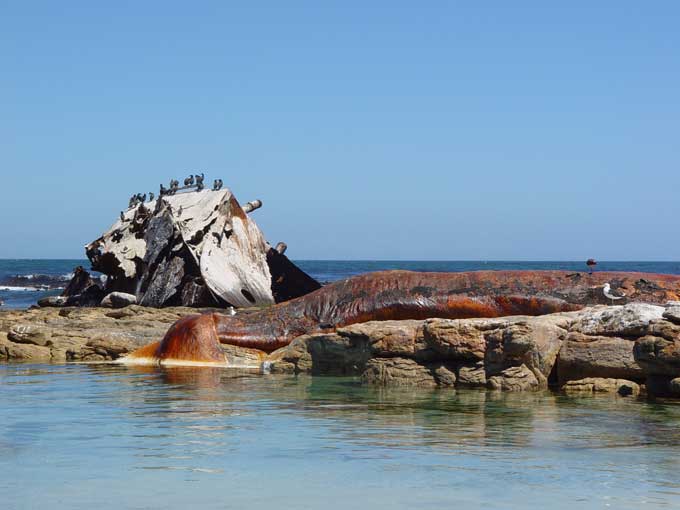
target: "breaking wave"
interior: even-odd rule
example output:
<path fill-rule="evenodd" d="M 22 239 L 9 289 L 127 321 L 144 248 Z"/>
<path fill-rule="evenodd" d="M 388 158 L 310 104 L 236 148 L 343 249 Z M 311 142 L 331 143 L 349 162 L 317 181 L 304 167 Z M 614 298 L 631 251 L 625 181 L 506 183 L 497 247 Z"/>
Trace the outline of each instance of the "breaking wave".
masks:
<path fill-rule="evenodd" d="M 0 290 L 5 291 L 39 291 L 64 289 L 73 276 L 73 273 L 60 275 L 40 274 L 12 275 L 3 277 L 0 281 Z"/>

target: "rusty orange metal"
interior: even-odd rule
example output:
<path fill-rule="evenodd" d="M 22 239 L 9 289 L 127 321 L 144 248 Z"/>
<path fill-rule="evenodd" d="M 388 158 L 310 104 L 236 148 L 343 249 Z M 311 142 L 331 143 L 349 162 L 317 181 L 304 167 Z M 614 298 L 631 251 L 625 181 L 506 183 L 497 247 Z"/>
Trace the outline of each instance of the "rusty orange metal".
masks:
<path fill-rule="evenodd" d="M 426 273 L 402 271 L 388 271 L 367 274 L 333 283 L 303 297 L 263 309 L 241 310 L 234 316 L 210 314 L 185 318 L 174 325 L 154 351 L 159 359 L 183 357 L 190 360 L 211 361 L 218 357 L 219 343 L 254 348 L 269 352 L 286 345 L 299 335 L 329 331 L 352 324 L 375 320 L 403 320 L 408 319 L 498 317 L 512 315 L 538 315 L 577 310 L 589 305 L 609 304 L 602 290 L 605 283 L 627 296 L 616 304 L 634 301 L 659 304 L 680 299 L 680 276 L 642 273 L 599 272 L 594 274 L 557 271 L 485 271 L 461 273 Z M 150 353 L 148 347 L 139 351 L 139 356 Z"/>

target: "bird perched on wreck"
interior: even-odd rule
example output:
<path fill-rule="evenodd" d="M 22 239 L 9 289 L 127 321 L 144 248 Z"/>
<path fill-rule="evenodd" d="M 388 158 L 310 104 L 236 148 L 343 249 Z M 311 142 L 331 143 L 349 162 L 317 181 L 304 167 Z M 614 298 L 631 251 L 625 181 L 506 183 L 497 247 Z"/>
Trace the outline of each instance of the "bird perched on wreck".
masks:
<path fill-rule="evenodd" d="M 153 192 L 149 192 L 149 201 L 153 201 L 155 196 Z"/>
<path fill-rule="evenodd" d="M 215 179 L 213 185 L 213 190 L 216 191 L 220 190 L 223 186 L 223 181 L 220 179 Z"/>
<path fill-rule="evenodd" d="M 184 180 L 184 186 L 192 186 L 194 183 L 194 176 L 193 174 Z"/>
<path fill-rule="evenodd" d="M 197 188 L 197 191 L 201 191 L 204 187 L 204 173 L 201 173 L 201 175 L 195 175 L 195 180 Z"/>
<path fill-rule="evenodd" d="M 168 189 L 163 186 L 165 185 L 161 184 L 160 183 L 159 196 L 160 197 L 162 197 L 168 193 Z"/>

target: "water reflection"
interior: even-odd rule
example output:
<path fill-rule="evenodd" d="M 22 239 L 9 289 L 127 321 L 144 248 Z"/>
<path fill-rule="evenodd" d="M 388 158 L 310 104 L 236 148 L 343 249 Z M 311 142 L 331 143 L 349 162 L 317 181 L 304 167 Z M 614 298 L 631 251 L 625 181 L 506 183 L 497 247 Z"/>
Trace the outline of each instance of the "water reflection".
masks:
<path fill-rule="evenodd" d="M 189 493 L 185 483 L 199 484 L 203 492 L 184 502 L 220 502 L 227 488 L 235 501 L 256 505 L 273 504 L 274 493 L 285 494 L 297 502 L 324 502 L 324 484 L 337 489 L 338 496 L 361 493 L 376 508 L 389 500 L 397 507 L 429 500 L 440 504 L 488 502 L 504 494 L 509 498 L 507 508 L 522 507 L 525 488 L 540 489 L 544 502 L 556 508 L 582 499 L 624 507 L 643 504 L 661 506 L 679 498 L 680 405 L 608 397 L 569 397 L 550 393 L 502 394 L 471 390 L 429 390 L 364 387 L 355 379 L 265 376 L 252 371 L 177 367 L 163 369 L 103 365 L 34 366 L 0 365 L 3 405 L 0 409 L 0 469 L 12 475 L 0 478 L 0 493 L 18 491 L 29 480 L 40 485 L 46 498 L 59 493 L 58 481 L 95 478 L 116 487 L 129 500 L 117 502 L 125 507 L 154 495 L 136 490 L 130 480 L 151 480 L 176 496 L 178 506 Z M 85 494 L 78 501 L 91 502 Z"/>

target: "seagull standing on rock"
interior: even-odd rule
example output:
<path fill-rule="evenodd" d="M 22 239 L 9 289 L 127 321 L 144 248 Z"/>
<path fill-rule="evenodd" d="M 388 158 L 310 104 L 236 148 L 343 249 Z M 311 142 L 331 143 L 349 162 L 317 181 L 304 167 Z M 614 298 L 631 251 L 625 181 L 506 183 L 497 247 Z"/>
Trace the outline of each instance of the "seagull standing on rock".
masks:
<path fill-rule="evenodd" d="M 623 299 L 625 297 L 625 293 L 621 293 L 621 295 L 618 295 L 613 292 L 609 283 L 605 283 L 603 288 L 603 292 L 606 298 L 610 299 L 613 305 L 614 301 L 617 300 Z"/>

